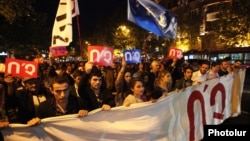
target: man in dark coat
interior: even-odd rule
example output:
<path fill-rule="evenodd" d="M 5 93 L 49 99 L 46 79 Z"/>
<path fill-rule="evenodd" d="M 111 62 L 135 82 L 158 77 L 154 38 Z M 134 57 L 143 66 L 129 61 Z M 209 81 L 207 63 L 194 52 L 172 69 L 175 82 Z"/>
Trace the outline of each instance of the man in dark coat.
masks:
<path fill-rule="evenodd" d="M 78 113 L 79 118 L 80 117 L 85 116 L 88 114 L 88 110 L 86 110 L 86 107 L 84 102 L 79 98 L 71 94 L 70 93 L 70 83 L 66 76 L 57 76 L 53 78 L 52 78 L 51 82 L 50 91 L 54 97 L 43 102 L 39 105 L 37 113 L 38 117 L 29 120 L 28 123 L 29 127 L 40 123 L 42 118 L 44 118 L 58 116 L 70 114 L 74 114 Z"/>
<path fill-rule="evenodd" d="M 90 111 L 100 108 L 107 111 L 111 109 L 111 107 L 115 107 L 115 103 L 114 98 L 111 92 L 107 87 L 106 89 L 105 81 L 102 77 L 101 71 L 92 64 L 93 63 L 87 62 L 85 65 L 85 71 L 79 84 L 78 91 L 79 94 L 82 99 L 83 99 L 87 106 L 87 109 Z"/>

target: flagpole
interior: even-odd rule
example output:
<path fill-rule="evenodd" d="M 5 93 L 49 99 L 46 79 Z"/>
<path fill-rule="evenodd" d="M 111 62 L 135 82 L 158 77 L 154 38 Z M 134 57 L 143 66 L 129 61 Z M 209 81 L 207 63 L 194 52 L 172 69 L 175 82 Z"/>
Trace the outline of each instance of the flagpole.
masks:
<path fill-rule="evenodd" d="M 83 57 L 82 54 L 83 56 L 83 51 L 82 53 L 83 49 L 82 51 L 82 45 L 80 35 L 81 37 L 80 30 L 79 17 L 79 15 L 76 15 L 77 24 L 78 34 L 79 41 L 80 51 L 80 56 Z"/>

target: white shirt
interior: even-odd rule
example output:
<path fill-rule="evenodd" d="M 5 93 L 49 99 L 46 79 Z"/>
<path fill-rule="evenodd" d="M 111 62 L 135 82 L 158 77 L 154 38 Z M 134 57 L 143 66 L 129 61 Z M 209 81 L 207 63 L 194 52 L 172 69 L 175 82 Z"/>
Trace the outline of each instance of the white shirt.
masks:
<path fill-rule="evenodd" d="M 203 75 L 203 74 L 200 73 L 200 70 L 193 72 L 191 80 L 193 81 L 193 85 L 195 85 L 195 84 L 203 82 L 207 80 L 207 73 Z"/>
<path fill-rule="evenodd" d="M 76 91 L 77 97 L 81 97 L 80 96 L 78 92 L 78 86 L 75 82 L 74 86 Z"/>
<path fill-rule="evenodd" d="M 210 70 L 207 74 L 207 79 L 209 80 L 212 79 L 220 77 L 219 76 L 218 72 L 215 72 L 215 73 L 211 71 Z"/>

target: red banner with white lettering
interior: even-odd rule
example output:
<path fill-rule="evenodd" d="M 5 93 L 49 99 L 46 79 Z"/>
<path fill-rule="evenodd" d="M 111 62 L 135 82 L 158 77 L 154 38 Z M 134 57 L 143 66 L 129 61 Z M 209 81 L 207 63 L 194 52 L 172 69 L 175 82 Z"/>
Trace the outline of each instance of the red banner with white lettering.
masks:
<path fill-rule="evenodd" d="M 168 57 L 173 58 L 181 59 L 183 57 L 182 50 L 174 47 L 170 47 Z"/>
<path fill-rule="evenodd" d="M 112 66 L 113 62 L 113 48 L 109 47 L 97 46 L 88 46 L 88 59 L 89 61 L 94 63 L 95 65 L 102 66 Z"/>
<path fill-rule="evenodd" d="M 68 52 L 65 46 L 58 46 L 54 47 L 50 47 L 50 51 L 51 55 L 56 57 L 59 56 L 67 56 L 68 54 Z"/>
<path fill-rule="evenodd" d="M 5 67 L 5 74 L 11 74 L 12 76 L 23 77 L 30 77 L 35 78 L 37 77 L 38 69 L 38 64 L 32 61 L 18 60 L 19 59 L 6 58 L 5 65 L 6 69 Z"/>

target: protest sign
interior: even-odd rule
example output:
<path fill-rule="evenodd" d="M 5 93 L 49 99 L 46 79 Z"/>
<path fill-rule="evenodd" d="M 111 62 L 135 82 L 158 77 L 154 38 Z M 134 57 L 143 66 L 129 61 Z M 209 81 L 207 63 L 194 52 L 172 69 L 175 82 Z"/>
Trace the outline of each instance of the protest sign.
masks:
<path fill-rule="evenodd" d="M 132 50 L 125 50 L 123 51 L 123 55 L 127 64 L 136 64 L 141 62 L 141 50 L 139 49 L 134 49 Z"/>
<path fill-rule="evenodd" d="M 168 57 L 171 58 L 181 59 L 183 57 L 182 50 L 177 48 L 171 47 L 169 50 Z"/>
<path fill-rule="evenodd" d="M 50 47 L 50 51 L 51 55 L 56 57 L 59 56 L 67 56 L 68 52 L 65 46 L 57 46 L 55 47 Z"/>
<path fill-rule="evenodd" d="M 12 76 L 23 77 L 30 77 L 35 78 L 37 77 L 38 69 L 38 64 L 32 61 L 19 60 L 19 59 L 6 58 L 5 65 L 6 69 L 5 67 L 5 74 L 11 74 Z"/>
<path fill-rule="evenodd" d="M 102 66 L 112 66 L 113 62 L 113 48 L 109 47 L 99 46 L 88 46 L 88 58 L 89 62 L 93 62 L 95 65 Z"/>

